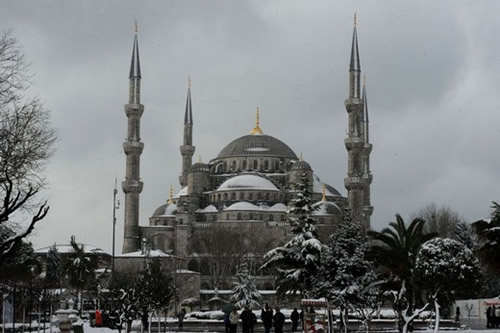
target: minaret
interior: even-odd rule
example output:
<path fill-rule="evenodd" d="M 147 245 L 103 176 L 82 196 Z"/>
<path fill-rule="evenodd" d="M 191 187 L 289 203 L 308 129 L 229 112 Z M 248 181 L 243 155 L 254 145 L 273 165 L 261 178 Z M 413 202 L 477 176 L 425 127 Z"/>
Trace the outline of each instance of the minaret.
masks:
<path fill-rule="evenodd" d="M 357 34 L 357 19 L 355 14 L 349 74 L 349 97 L 345 102 L 345 106 L 348 113 L 348 135 L 345 140 L 345 144 L 348 154 L 348 174 L 344 181 L 346 189 L 348 190 L 348 202 L 349 206 L 352 210 L 352 220 L 360 223 L 367 231 L 370 227 L 370 221 L 366 217 L 364 212 L 366 181 L 363 176 L 365 169 L 365 130 L 364 115 L 365 110 L 363 100 L 361 94 L 361 73 Z"/>
<path fill-rule="evenodd" d="M 140 156 L 143 150 L 144 145 L 140 140 L 140 120 L 144 110 L 144 106 L 140 102 L 140 85 L 141 77 L 137 31 L 137 23 L 136 25 L 136 32 L 134 40 L 131 65 L 129 79 L 129 103 L 124 106 L 126 115 L 128 119 L 128 123 L 127 138 L 123 145 L 124 151 L 126 155 L 126 172 L 125 181 L 122 182 L 122 188 L 125 195 L 124 239 L 122 252 L 127 253 L 136 251 L 141 248 L 141 244 L 139 230 L 139 197 L 143 187 L 143 183 L 140 179 Z"/>
<path fill-rule="evenodd" d="M 192 136 L 193 120 L 192 116 L 191 93 L 191 81 L 189 78 L 188 85 L 188 89 L 186 103 L 184 122 L 184 126 L 183 145 L 179 147 L 182 157 L 182 170 L 179 179 L 181 187 L 187 186 L 188 182 L 188 174 L 190 170 L 192 163 L 192 157 L 195 151 L 195 148 L 192 144 Z"/>
<path fill-rule="evenodd" d="M 364 165 L 363 174 L 363 178 L 365 182 L 364 197 L 364 205 L 363 209 L 365 221 L 365 225 L 370 226 L 370 218 L 373 213 L 373 206 L 371 206 L 370 189 L 373 177 L 371 173 L 370 166 L 370 156 L 372 149 L 372 145 L 369 140 L 369 127 L 368 106 L 366 90 L 366 76 L 363 81 L 363 89 L 362 96 L 364 108 L 364 140 L 363 159 Z"/>

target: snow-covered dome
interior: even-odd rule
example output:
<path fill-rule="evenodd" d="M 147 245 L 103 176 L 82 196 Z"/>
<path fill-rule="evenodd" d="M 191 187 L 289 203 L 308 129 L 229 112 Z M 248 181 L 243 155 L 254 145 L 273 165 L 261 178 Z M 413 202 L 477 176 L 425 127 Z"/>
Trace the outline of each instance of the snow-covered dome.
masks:
<path fill-rule="evenodd" d="M 278 139 L 271 136 L 261 134 L 263 135 L 246 135 L 236 139 L 231 142 L 219 153 L 217 159 L 232 157 L 259 156 L 270 156 L 283 157 L 297 160 L 297 157 L 290 147 Z"/>
<path fill-rule="evenodd" d="M 269 190 L 278 191 L 277 187 L 273 183 L 266 179 L 262 177 L 254 175 L 248 174 L 240 175 L 233 177 L 229 179 L 224 182 L 219 186 L 218 191 L 225 190 L 247 189 L 250 190 Z"/>
<path fill-rule="evenodd" d="M 286 212 L 287 210 L 287 206 L 282 203 L 278 203 L 270 207 L 266 205 L 256 205 L 249 202 L 241 201 L 242 202 L 237 202 L 225 208 L 224 211 L 257 211 L 280 212 Z"/>
<path fill-rule="evenodd" d="M 334 203 L 333 202 L 325 201 L 319 201 L 312 205 L 313 209 L 313 215 L 331 215 L 340 214 L 341 212 L 340 208 Z"/>
<path fill-rule="evenodd" d="M 162 205 L 156 209 L 154 213 L 153 212 L 153 216 L 173 216 L 176 214 L 177 210 L 177 205 L 173 203 L 168 203 L 163 205 Z"/>
<path fill-rule="evenodd" d="M 323 193 L 323 185 L 325 186 L 326 190 L 326 196 L 341 196 L 341 194 L 332 186 L 328 184 L 321 182 L 320 178 L 315 174 L 313 176 L 313 192 L 316 193 Z"/>
<path fill-rule="evenodd" d="M 202 209 L 198 209 L 197 208 L 196 213 L 209 213 L 216 212 L 218 211 L 216 207 L 213 205 L 211 204 L 206 207 Z"/>

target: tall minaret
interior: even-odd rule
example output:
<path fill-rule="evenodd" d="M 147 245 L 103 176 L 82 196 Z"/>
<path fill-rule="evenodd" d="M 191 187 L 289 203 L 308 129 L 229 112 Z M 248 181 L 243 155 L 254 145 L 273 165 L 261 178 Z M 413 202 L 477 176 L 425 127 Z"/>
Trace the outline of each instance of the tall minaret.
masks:
<path fill-rule="evenodd" d="M 369 127 L 368 106 L 366 90 L 366 77 L 363 81 L 363 91 L 362 96 L 364 107 L 364 137 L 363 160 L 363 180 L 365 181 L 364 198 L 364 205 L 363 209 L 365 221 L 365 225 L 370 226 L 370 218 L 373 213 L 373 206 L 371 205 L 370 190 L 370 186 L 372 182 L 373 177 L 371 173 L 370 166 L 370 156 L 372 149 L 372 145 L 369 140 Z"/>
<path fill-rule="evenodd" d="M 127 138 L 123 145 L 124 151 L 126 155 L 126 172 L 125 181 L 122 182 L 122 188 L 125 195 L 124 239 L 122 252 L 127 253 L 136 251 L 141 248 L 141 244 L 139 230 L 139 197 L 143 187 L 143 183 L 140 179 L 140 156 L 143 150 L 144 145 L 140 140 L 140 120 L 144 110 L 144 106 L 140 102 L 140 83 L 141 77 L 138 42 L 137 31 L 137 23 L 134 41 L 129 79 L 129 102 L 124 106 L 126 115 L 128 119 L 128 123 Z"/>
<path fill-rule="evenodd" d="M 365 230 L 370 229 L 370 220 L 364 211 L 367 185 L 367 180 L 364 176 L 366 168 L 366 161 L 365 136 L 366 124 L 364 120 L 365 116 L 365 108 L 363 99 L 361 93 L 361 73 L 357 34 L 357 20 L 355 14 L 349 74 L 349 98 L 344 102 L 348 113 L 348 135 L 345 140 L 345 144 L 348 154 L 348 174 L 344 181 L 346 189 L 348 190 L 348 204 L 352 211 L 352 220 L 361 223 Z"/>
<path fill-rule="evenodd" d="M 192 157 L 195 151 L 195 148 L 192 144 L 192 136 L 193 120 L 192 116 L 191 93 L 191 81 L 189 78 L 188 84 L 188 88 L 185 111 L 184 124 L 183 145 L 179 147 L 181 152 L 182 158 L 182 169 L 181 174 L 179 177 L 180 185 L 183 187 L 187 186 L 188 182 L 188 174 L 190 170 L 192 163 Z"/>

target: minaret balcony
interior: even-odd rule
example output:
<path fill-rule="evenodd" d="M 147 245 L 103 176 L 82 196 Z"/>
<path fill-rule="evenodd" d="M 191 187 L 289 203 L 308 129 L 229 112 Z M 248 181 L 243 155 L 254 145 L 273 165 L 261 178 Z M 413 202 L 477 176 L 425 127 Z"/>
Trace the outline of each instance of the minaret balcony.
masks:
<path fill-rule="evenodd" d="M 371 153 L 372 149 L 372 144 L 368 143 L 364 143 L 363 150 L 367 153 Z"/>
<path fill-rule="evenodd" d="M 125 104 L 124 108 L 127 117 L 141 117 L 144 111 L 144 106 L 141 104 Z"/>
<path fill-rule="evenodd" d="M 357 189 L 364 189 L 365 187 L 365 180 L 361 177 L 346 177 L 344 180 L 344 184 L 345 186 L 348 190 Z"/>
<path fill-rule="evenodd" d="M 138 180 L 134 180 L 128 179 L 122 182 L 122 188 L 124 193 L 138 193 L 142 192 L 143 186 L 143 182 Z"/>
<path fill-rule="evenodd" d="M 371 216 L 373 214 L 374 208 L 373 206 L 365 206 L 364 205 L 363 210 L 365 214 L 365 216 Z"/>
<path fill-rule="evenodd" d="M 348 150 L 355 149 L 363 149 L 365 146 L 364 139 L 358 136 L 351 136 L 353 137 L 348 137 L 344 139 L 344 141 L 345 145 Z"/>
<path fill-rule="evenodd" d="M 362 111 L 364 108 L 364 104 L 362 99 L 358 98 L 350 98 L 345 100 L 345 106 L 348 113 L 355 111 L 357 111 L 362 112 Z"/>
<path fill-rule="evenodd" d="M 144 143 L 137 141 L 127 141 L 123 143 L 123 148 L 126 155 L 140 155 L 142 152 L 144 147 Z"/>
<path fill-rule="evenodd" d="M 181 145 L 183 146 L 180 146 L 181 155 L 184 156 L 191 156 L 193 155 L 195 151 L 195 147 L 193 146 L 185 145 Z"/>

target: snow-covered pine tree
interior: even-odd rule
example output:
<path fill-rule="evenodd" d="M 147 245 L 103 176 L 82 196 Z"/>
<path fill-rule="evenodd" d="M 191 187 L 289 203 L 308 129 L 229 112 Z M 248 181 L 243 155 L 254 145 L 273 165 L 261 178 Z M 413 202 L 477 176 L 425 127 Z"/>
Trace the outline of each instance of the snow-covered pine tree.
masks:
<path fill-rule="evenodd" d="M 287 291 L 293 294 L 298 291 L 306 297 L 310 296 L 311 286 L 311 280 L 317 271 L 321 255 L 322 245 L 318 238 L 318 234 L 312 214 L 314 210 L 307 177 L 305 173 L 301 178 L 301 182 L 295 185 L 295 189 L 294 198 L 289 202 L 288 218 L 291 228 L 292 238 L 282 246 L 273 249 L 267 252 L 264 256 L 265 263 L 259 269 L 274 268 L 279 272 L 277 293 L 283 296 Z"/>
<path fill-rule="evenodd" d="M 369 328 L 369 322 L 383 301 L 382 293 L 379 288 L 380 282 L 379 278 L 375 272 L 373 263 L 366 258 L 369 248 L 369 240 L 364 234 L 360 225 L 351 221 L 351 210 L 346 208 L 343 222 L 339 224 L 335 233 L 331 235 L 329 241 L 324 247 L 321 258 L 321 264 L 317 274 L 313 281 L 313 290 L 315 297 L 325 297 L 332 304 L 341 309 L 342 319 L 346 319 L 346 311 L 356 311 L 363 317 L 367 332 Z M 344 321 L 343 329 L 347 330 L 347 326 Z"/>
<path fill-rule="evenodd" d="M 261 307 L 262 296 L 255 286 L 254 279 L 250 274 L 248 267 L 246 263 L 242 263 L 237 274 L 238 280 L 234 287 L 232 291 L 231 301 L 235 302 L 235 306 L 239 308 L 243 308 L 247 307 L 251 309 L 257 309 Z"/>

